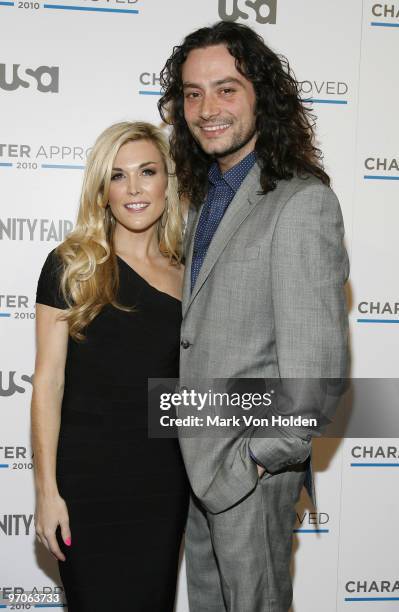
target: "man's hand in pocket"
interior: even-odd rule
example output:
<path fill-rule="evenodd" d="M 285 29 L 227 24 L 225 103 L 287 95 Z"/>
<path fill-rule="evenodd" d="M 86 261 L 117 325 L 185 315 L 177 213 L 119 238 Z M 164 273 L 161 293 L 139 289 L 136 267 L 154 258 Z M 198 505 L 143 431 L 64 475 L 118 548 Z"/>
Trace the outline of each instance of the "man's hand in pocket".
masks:
<path fill-rule="evenodd" d="M 261 478 L 265 472 L 266 471 L 265 468 L 257 464 L 258 477 Z"/>

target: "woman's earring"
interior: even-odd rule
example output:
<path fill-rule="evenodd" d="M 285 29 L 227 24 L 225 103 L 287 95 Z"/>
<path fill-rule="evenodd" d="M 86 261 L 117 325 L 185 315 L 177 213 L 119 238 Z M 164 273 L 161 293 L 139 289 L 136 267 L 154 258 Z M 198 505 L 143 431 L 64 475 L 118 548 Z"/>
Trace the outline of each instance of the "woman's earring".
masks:
<path fill-rule="evenodd" d="M 161 217 L 160 225 L 162 229 L 165 229 L 168 219 L 169 212 L 168 207 L 168 200 L 166 196 L 165 201 L 165 207 Z"/>
<path fill-rule="evenodd" d="M 109 203 L 108 202 L 105 208 L 105 217 L 108 217 L 110 223 L 113 224 L 115 223 L 115 219 L 112 213 Z"/>

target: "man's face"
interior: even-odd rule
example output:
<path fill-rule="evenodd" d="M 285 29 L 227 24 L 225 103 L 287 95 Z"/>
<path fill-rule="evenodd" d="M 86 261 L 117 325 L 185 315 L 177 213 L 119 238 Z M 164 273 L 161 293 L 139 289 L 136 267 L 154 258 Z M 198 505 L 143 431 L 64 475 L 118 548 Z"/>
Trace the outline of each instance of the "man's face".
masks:
<path fill-rule="evenodd" d="M 256 138 L 255 129 L 255 114 L 256 96 L 253 84 L 236 69 L 235 60 L 224 45 L 217 45 L 190 51 L 182 69 L 182 77 L 184 93 L 184 116 L 191 133 L 205 153 L 217 157 L 221 166 L 227 169 L 242 159 L 253 150 Z"/>

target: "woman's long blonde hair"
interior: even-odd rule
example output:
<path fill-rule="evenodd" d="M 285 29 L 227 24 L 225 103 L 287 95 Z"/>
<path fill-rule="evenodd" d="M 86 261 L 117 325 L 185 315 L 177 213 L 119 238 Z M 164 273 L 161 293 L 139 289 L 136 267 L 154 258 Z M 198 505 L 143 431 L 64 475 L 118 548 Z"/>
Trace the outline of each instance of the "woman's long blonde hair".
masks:
<path fill-rule="evenodd" d="M 84 330 L 107 303 L 124 310 L 129 309 L 117 303 L 117 294 L 119 283 L 118 266 L 113 241 L 115 222 L 108 201 L 113 166 L 115 158 L 121 146 L 130 141 L 147 140 L 152 142 L 161 154 L 168 177 L 167 195 L 167 208 L 158 223 L 158 236 L 160 252 L 174 264 L 179 265 L 181 258 L 181 252 L 183 221 L 178 195 L 177 183 L 173 164 L 170 158 L 167 140 L 159 128 L 144 122 L 122 122 L 110 126 L 98 137 L 88 159 L 85 171 L 77 221 L 74 229 L 56 250 L 63 266 L 61 281 L 61 290 L 68 306 L 62 318 L 68 322 L 70 335 L 77 340 L 85 339 Z"/>

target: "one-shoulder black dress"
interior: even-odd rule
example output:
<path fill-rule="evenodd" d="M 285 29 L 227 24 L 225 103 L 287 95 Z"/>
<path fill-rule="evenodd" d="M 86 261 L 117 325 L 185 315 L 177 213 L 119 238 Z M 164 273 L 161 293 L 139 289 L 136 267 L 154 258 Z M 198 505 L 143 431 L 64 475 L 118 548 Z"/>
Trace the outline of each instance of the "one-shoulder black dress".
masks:
<path fill-rule="evenodd" d="M 134 311 L 126 312 L 109 305 L 88 325 L 85 342 L 77 342 L 69 338 L 65 373 L 65 384 L 57 458 L 57 481 L 59 490 L 68 507 L 72 540 L 72 547 L 64 546 L 58 528 L 57 537 L 67 561 L 58 563 L 70 612 L 172 612 L 175 595 L 179 550 L 187 512 L 189 488 L 177 439 L 150 439 L 147 430 L 147 378 L 174 378 L 178 376 L 179 336 L 181 320 L 181 302 L 150 285 L 125 262 L 118 257 L 120 281 L 118 300 L 121 304 L 134 307 Z M 46 260 L 38 284 L 37 303 L 59 308 L 67 307 L 59 292 L 60 267 L 58 258 L 53 250 Z"/>

